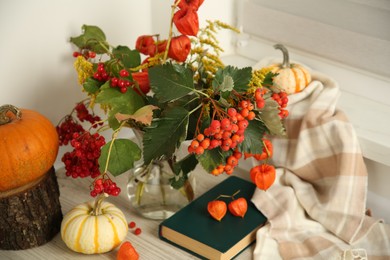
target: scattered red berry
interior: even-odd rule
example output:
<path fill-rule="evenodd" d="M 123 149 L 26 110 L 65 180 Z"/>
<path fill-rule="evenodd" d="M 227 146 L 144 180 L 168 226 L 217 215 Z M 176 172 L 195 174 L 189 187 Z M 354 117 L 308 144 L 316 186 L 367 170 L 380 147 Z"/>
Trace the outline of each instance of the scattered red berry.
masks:
<path fill-rule="evenodd" d="M 136 228 L 134 232 L 135 235 L 140 235 L 142 231 L 141 228 Z"/>
<path fill-rule="evenodd" d="M 131 221 L 128 225 L 129 228 L 134 228 L 136 225 L 137 224 L 133 221 Z"/>

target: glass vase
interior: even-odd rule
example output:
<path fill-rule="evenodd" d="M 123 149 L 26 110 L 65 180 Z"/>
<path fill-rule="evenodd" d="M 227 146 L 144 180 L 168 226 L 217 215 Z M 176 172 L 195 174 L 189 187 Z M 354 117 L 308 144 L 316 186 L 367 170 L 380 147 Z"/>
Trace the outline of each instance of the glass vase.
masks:
<path fill-rule="evenodd" d="M 127 187 L 127 193 L 132 207 L 141 215 L 146 218 L 158 220 L 166 219 L 193 200 L 194 196 L 194 188 L 195 182 L 192 174 L 190 174 L 187 180 L 182 188 L 176 189 L 171 186 L 170 181 L 174 174 L 169 165 L 168 160 L 156 160 L 148 165 L 140 165 L 134 168 L 130 172 Z"/>

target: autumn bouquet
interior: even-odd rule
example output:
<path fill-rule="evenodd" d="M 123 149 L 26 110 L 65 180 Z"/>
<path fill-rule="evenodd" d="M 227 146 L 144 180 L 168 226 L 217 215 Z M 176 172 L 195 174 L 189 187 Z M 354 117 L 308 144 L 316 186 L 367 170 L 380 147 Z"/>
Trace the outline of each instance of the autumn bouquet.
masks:
<path fill-rule="evenodd" d="M 126 46 L 110 46 L 102 29 L 95 26 L 84 25 L 82 34 L 69 40 L 79 49 L 73 53 L 79 82 L 89 97 L 76 105 L 72 112 L 61 121 L 57 128 L 62 146 L 70 144 L 73 150 L 64 154 L 62 160 L 65 165 L 67 175 L 74 177 L 92 177 L 91 196 L 105 193 L 111 195 L 118 195 L 120 190 L 112 177 L 123 173 L 134 167 L 134 163 L 142 158 L 144 166 L 162 158 L 167 158 L 175 176 L 171 177 L 171 185 L 177 189 L 183 186 L 188 178 L 188 174 L 199 164 L 212 175 L 232 174 L 241 157 L 258 159 L 259 163 L 250 170 L 250 177 L 259 188 L 266 190 L 275 180 L 275 168 L 267 162 L 272 155 L 273 147 L 267 136 L 284 134 L 283 119 L 289 114 L 285 108 L 288 101 L 286 93 L 271 85 L 274 75 L 269 69 L 253 70 L 249 67 L 239 68 L 224 65 L 220 57 L 222 50 L 218 43 L 216 35 L 219 30 L 226 29 L 238 32 L 235 28 L 219 21 L 207 21 L 205 28 L 199 28 L 197 11 L 203 0 L 178 0 L 173 3 L 169 34 L 165 40 L 159 35 L 143 35 L 138 37 L 134 48 Z M 119 138 L 117 133 L 126 128 L 131 128 L 143 138 L 140 144 L 129 138 Z M 187 156 L 179 160 L 175 155 L 185 141 L 189 143 Z M 106 117 L 103 119 L 92 112 L 97 105 L 104 110 Z M 105 140 L 101 133 L 109 128 L 113 131 L 111 140 Z M 82 122 L 88 122 L 92 125 L 87 130 Z"/>

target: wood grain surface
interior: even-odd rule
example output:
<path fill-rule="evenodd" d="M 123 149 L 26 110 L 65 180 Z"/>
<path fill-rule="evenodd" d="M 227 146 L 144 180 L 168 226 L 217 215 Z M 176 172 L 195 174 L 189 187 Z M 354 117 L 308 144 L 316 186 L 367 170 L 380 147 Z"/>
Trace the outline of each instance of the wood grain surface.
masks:
<path fill-rule="evenodd" d="M 151 220 L 139 216 L 129 203 L 126 192 L 127 175 L 123 174 L 115 179 L 118 185 L 122 190 L 121 194 L 117 197 L 110 197 L 107 199 L 123 211 L 128 222 L 133 221 L 142 229 L 141 235 L 135 235 L 132 229 L 129 229 L 126 240 L 130 241 L 139 253 L 141 259 L 151 260 L 156 259 L 196 259 L 198 258 L 159 239 L 158 234 L 158 226 L 161 221 Z M 31 249 L 14 251 L 4 250 L 0 250 L 0 260 L 6 260 L 10 259 L 15 260 L 33 260 L 37 259 L 42 260 L 51 259 L 116 259 L 117 249 L 107 253 L 95 255 L 85 255 L 71 251 L 62 240 L 60 234 L 57 234 L 51 241 L 41 246 Z M 84 179 L 73 179 L 65 176 L 63 168 L 56 171 L 60 190 L 60 200 L 63 214 L 65 215 L 70 209 L 81 203 L 92 199 L 89 195 L 90 178 Z M 194 173 L 196 182 L 195 185 L 195 196 L 198 196 L 226 178 L 226 175 L 216 177 L 206 173 L 201 169 L 197 168 Z M 236 259 L 252 259 L 254 244 L 239 255 Z"/>

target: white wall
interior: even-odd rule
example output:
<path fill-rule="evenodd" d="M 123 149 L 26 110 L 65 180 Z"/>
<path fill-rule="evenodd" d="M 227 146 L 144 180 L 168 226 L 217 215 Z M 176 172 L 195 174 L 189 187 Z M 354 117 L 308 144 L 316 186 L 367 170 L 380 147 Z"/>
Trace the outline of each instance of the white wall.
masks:
<path fill-rule="evenodd" d="M 55 123 L 72 107 L 73 103 L 83 97 L 76 80 L 76 74 L 73 68 L 73 60 L 72 53 L 74 48 L 68 41 L 69 37 L 81 34 L 81 25 L 86 24 L 97 25 L 105 31 L 108 41 L 114 45 L 127 45 L 132 49 L 139 34 L 160 33 L 166 36 L 168 31 L 171 0 L 117 0 L 113 1 L 93 0 L 78 1 L 74 0 L 41 0 L 37 1 L 21 0 L 1 0 L 0 5 L 0 104 L 6 104 L 10 103 L 18 106 L 37 110 L 46 116 Z M 217 19 L 230 23 L 233 15 L 232 0 L 225 1 L 222 10 L 219 1 L 210 0 L 204 2 L 199 11 L 200 22 L 203 26 L 205 19 Z M 227 53 L 232 50 L 226 33 L 221 33 L 221 42 Z M 214 12 L 218 8 L 219 12 Z"/>
<path fill-rule="evenodd" d="M 69 0 L 52 1 L 48 0 L 33 1 L 23 0 L 1 0 L 0 5 L 0 76 L 1 80 L 0 87 L 0 104 L 10 103 L 17 106 L 37 110 L 49 118 L 55 124 L 72 107 L 73 103 L 83 97 L 77 82 L 76 74 L 73 68 L 73 60 L 72 53 L 74 49 L 69 42 L 69 37 L 79 35 L 83 24 L 92 24 L 100 26 L 105 31 L 108 38 L 113 44 L 128 44 L 133 47 L 137 35 L 143 33 L 149 33 L 151 29 L 151 20 L 142 15 L 150 16 L 150 0 L 144 0 L 140 6 L 139 1 L 116 0 L 114 5 L 108 6 L 107 1 L 85 0 L 81 1 Z M 134 11 L 137 7 L 139 11 Z"/>
<path fill-rule="evenodd" d="M 95 0 L 41 0 L 37 1 L 25 0 L 0 0 L 0 105 L 9 104 L 38 111 L 47 117 L 56 125 L 63 116 L 71 110 L 75 102 L 85 98 L 77 81 L 77 76 L 73 66 L 74 59 L 71 55 L 75 49 L 69 42 L 69 37 L 80 35 L 82 24 L 97 25 L 105 31 L 108 41 L 113 45 L 127 45 L 133 49 L 136 38 L 140 35 L 160 33 L 163 37 L 167 37 L 172 0 L 115 0 L 111 1 Z M 206 0 L 198 12 L 201 26 L 205 26 L 205 19 L 213 20 L 218 19 L 233 25 L 233 0 Z M 225 32 L 220 35 L 221 44 L 227 53 L 233 52 L 230 43 L 230 34 Z"/>

